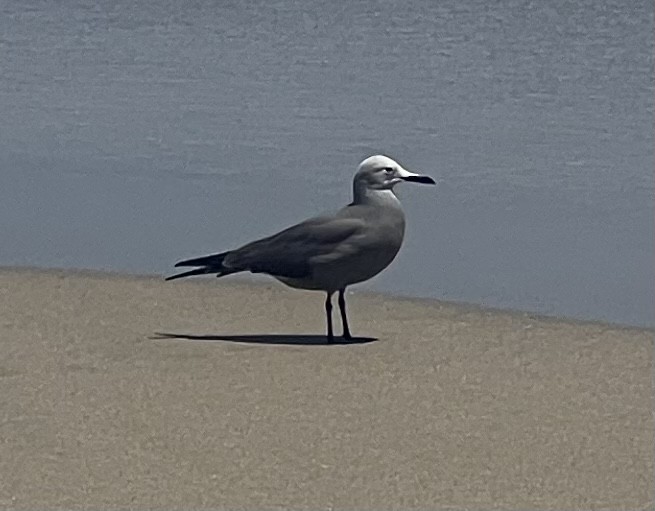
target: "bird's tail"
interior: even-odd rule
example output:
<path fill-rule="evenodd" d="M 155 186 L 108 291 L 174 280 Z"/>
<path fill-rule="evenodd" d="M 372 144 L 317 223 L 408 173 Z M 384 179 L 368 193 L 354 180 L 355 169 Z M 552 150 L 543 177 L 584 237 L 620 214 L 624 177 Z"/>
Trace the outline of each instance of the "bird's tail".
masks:
<path fill-rule="evenodd" d="M 222 276 L 229 273 L 234 273 L 234 270 L 223 267 L 223 261 L 230 252 L 222 252 L 224 253 L 215 254 L 181 261 L 175 264 L 175 267 L 196 266 L 197 268 L 167 277 L 164 279 L 167 281 L 197 275 L 216 273 L 218 277 Z"/>

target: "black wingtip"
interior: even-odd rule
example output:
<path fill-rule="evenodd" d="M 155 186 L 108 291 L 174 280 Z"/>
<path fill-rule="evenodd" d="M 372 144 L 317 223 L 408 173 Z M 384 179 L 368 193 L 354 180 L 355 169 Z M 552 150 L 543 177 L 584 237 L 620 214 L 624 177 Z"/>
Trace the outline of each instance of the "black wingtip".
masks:
<path fill-rule="evenodd" d="M 174 265 L 175 267 L 192 266 L 205 266 L 220 267 L 223 260 L 230 252 L 223 252 L 221 253 L 213 254 L 205 256 L 179 261 Z"/>
<path fill-rule="evenodd" d="M 205 268 L 198 268 L 191 270 L 170 276 L 166 277 L 164 281 L 168 281 L 177 279 L 191 276 L 198 275 L 206 274 L 210 272 Z"/>

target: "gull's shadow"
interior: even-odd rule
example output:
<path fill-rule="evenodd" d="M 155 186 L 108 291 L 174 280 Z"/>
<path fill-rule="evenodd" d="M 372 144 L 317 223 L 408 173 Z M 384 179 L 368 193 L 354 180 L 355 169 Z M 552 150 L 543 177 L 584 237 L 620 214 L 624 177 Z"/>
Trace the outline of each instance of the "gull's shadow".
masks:
<path fill-rule="evenodd" d="M 154 340 L 173 339 L 192 341 L 215 342 L 231 342 L 270 345 L 322 345 L 326 346 L 358 344 L 365 344 L 379 340 L 373 337 L 355 337 L 349 340 L 345 340 L 340 337 L 335 338 L 335 342 L 329 345 L 325 335 L 303 335 L 281 334 L 255 334 L 233 335 L 221 335 L 217 334 L 207 335 L 203 335 L 180 333 L 173 333 L 155 332 L 155 336 L 149 338 Z"/>

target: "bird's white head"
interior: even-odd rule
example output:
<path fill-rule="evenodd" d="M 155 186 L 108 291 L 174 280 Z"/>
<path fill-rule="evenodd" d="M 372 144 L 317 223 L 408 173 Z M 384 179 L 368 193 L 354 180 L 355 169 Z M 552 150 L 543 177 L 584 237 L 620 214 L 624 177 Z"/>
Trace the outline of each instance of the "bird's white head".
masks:
<path fill-rule="evenodd" d="M 395 185 L 403 181 L 414 182 L 426 184 L 436 184 L 432 177 L 411 172 L 405 169 L 398 163 L 389 157 L 382 155 L 375 155 L 367 158 L 361 162 L 355 175 L 354 180 L 354 189 L 355 199 L 365 196 L 369 190 L 392 190 Z"/>

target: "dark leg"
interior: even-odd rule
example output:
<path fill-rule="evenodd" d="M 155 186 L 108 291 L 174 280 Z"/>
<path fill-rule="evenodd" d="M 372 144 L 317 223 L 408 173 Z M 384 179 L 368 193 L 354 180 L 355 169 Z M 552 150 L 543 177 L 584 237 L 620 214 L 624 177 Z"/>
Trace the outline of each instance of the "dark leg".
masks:
<path fill-rule="evenodd" d="M 345 296 L 345 288 L 339 291 L 338 300 L 343 328 L 343 338 L 347 340 L 351 340 L 352 338 L 349 328 L 348 323 L 346 312 Z"/>
<path fill-rule="evenodd" d="M 332 312 L 331 293 L 328 292 L 326 299 L 325 306 L 327 318 L 327 343 L 334 343 L 333 327 L 332 320 Z"/>

